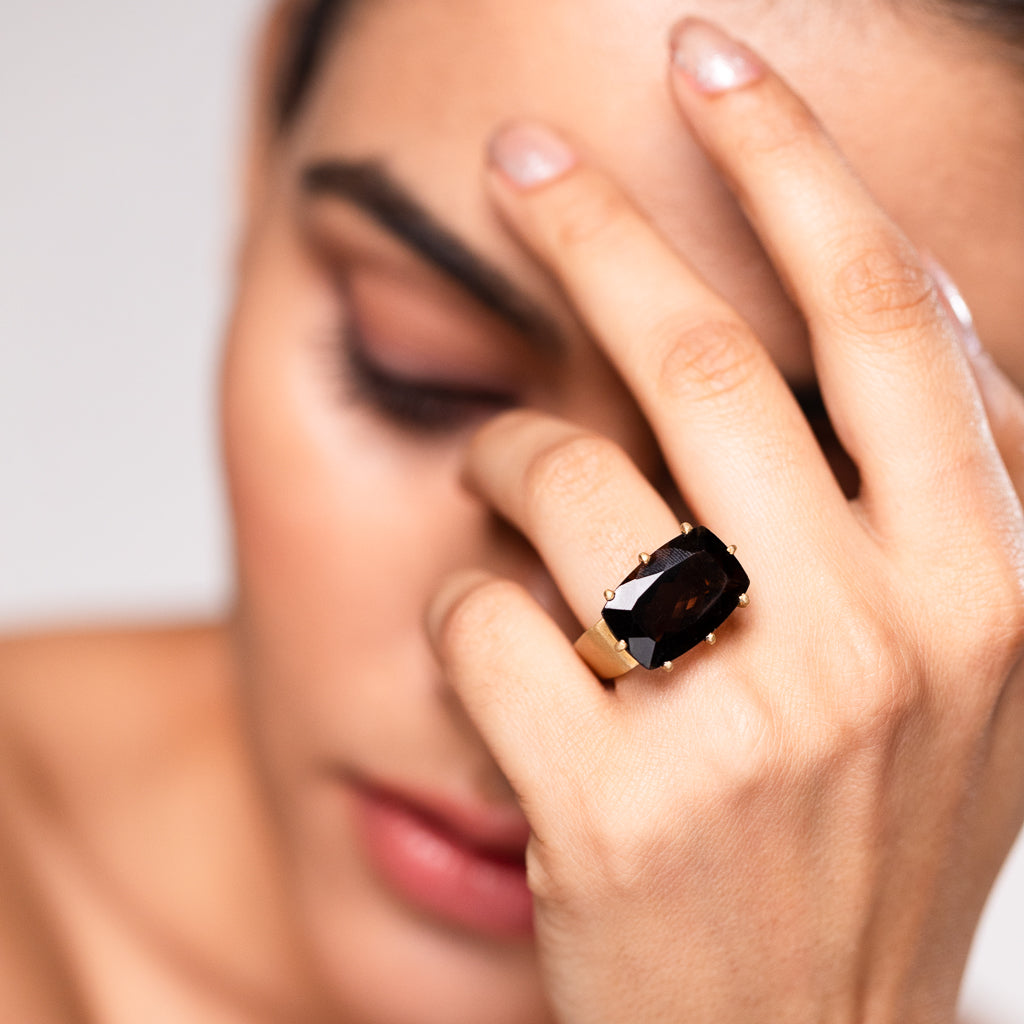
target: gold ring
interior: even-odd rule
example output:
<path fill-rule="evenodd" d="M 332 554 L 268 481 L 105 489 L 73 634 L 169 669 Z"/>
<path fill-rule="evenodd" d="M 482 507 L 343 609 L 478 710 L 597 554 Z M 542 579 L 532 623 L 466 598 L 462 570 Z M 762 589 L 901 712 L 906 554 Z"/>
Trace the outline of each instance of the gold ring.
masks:
<path fill-rule="evenodd" d="M 683 523 L 680 534 L 652 553 L 641 553 L 636 568 L 613 590 L 607 590 L 601 618 L 578 638 L 574 647 L 600 679 L 613 679 L 637 667 L 670 669 L 675 659 L 701 642 L 711 645 L 717 641 L 716 631 L 736 608 L 748 606 L 749 578 L 735 556 L 736 546 L 727 546 L 707 528 Z"/>

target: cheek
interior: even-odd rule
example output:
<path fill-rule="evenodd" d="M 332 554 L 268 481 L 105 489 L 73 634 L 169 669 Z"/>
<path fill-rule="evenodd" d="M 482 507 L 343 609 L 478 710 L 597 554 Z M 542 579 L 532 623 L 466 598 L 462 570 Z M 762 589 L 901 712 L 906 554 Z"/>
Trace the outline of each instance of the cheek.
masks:
<path fill-rule="evenodd" d="M 298 259 L 253 259 L 231 332 L 223 386 L 224 445 L 233 512 L 238 577 L 239 625 L 255 727 L 272 763 L 284 760 L 297 767 L 313 758 L 333 758 L 351 748 L 355 730 L 365 736 L 395 717 L 381 714 L 397 687 L 424 689 L 435 674 L 421 625 L 425 606 L 443 575 L 463 557 L 482 516 L 458 486 L 456 446 L 434 449 L 395 436 L 360 408 L 346 407 L 329 348 L 337 312 Z"/>

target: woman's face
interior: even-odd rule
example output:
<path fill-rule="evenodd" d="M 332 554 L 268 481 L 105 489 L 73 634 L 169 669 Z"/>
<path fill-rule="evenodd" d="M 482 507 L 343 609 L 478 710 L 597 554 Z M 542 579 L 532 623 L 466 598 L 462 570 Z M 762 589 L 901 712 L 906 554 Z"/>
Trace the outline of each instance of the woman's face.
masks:
<path fill-rule="evenodd" d="M 804 327 L 732 198 L 678 117 L 665 86 L 668 32 L 687 13 L 712 18 L 759 50 L 798 86 L 883 204 L 917 244 L 932 251 L 966 292 L 985 343 L 1017 380 L 1024 380 L 1024 184 L 1023 75 L 996 55 L 996 44 L 944 19 L 901 11 L 897 2 L 823 4 L 800 0 L 518 0 L 380 0 L 355 6 L 298 121 L 280 142 L 248 234 L 226 365 L 224 421 L 239 563 L 239 630 L 251 722 L 315 956 L 351 1019 L 446 1024 L 545 1019 L 526 921 L 528 906 L 519 869 L 509 865 L 525 843 L 524 824 L 508 788 L 433 661 L 423 627 L 425 608 L 448 572 L 474 564 L 525 582 L 572 634 L 577 630 L 528 546 L 460 485 L 461 456 L 476 424 L 508 404 L 534 406 L 615 437 L 669 494 L 672 490 L 635 406 L 556 287 L 501 225 L 482 190 L 482 154 L 494 126 L 513 117 L 539 117 L 561 129 L 617 176 L 668 237 L 752 323 L 796 388 L 813 385 Z"/>

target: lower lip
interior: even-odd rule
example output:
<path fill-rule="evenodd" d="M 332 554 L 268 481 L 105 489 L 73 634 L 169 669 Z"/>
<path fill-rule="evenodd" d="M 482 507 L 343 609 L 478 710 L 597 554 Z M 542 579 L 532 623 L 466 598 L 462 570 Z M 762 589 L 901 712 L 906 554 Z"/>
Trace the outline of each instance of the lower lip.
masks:
<path fill-rule="evenodd" d="M 357 789 L 357 822 L 371 863 L 380 877 L 411 906 L 443 922 L 480 934 L 503 939 L 520 939 L 532 936 L 532 899 L 526 883 L 525 867 L 478 850 L 460 840 L 458 836 L 427 820 L 401 801 Z"/>

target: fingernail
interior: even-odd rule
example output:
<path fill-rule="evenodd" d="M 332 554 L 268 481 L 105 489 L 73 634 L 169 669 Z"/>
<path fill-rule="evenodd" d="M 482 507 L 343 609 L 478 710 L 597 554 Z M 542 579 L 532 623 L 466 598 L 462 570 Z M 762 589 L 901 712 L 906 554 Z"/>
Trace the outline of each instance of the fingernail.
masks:
<path fill-rule="evenodd" d="M 575 153 L 564 140 L 545 127 L 534 123 L 519 122 L 502 127 L 490 141 L 489 156 L 491 161 L 511 183 L 520 188 L 527 189 L 547 183 L 564 174 L 576 164 L 577 160 Z"/>
<path fill-rule="evenodd" d="M 673 61 L 699 91 L 713 95 L 741 88 L 760 79 L 764 73 L 764 66 L 752 52 L 713 25 L 698 19 L 685 19 L 673 31 L 671 45 Z"/>
<path fill-rule="evenodd" d="M 922 252 L 921 256 L 923 264 L 935 283 L 939 297 L 956 330 L 964 349 L 971 358 L 978 358 L 984 354 L 984 349 L 977 333 L 970 309 L 958 287 L 943 266 L 929 252 Z"/>

